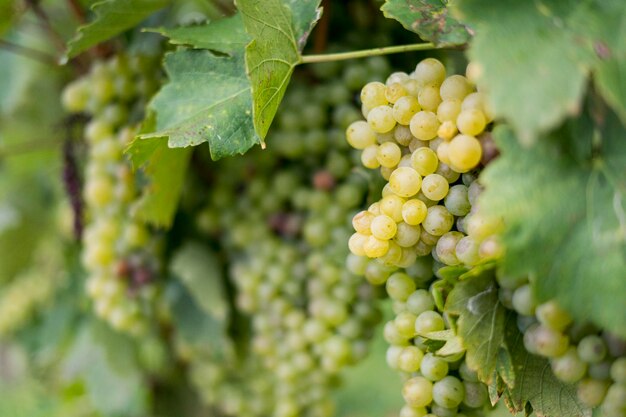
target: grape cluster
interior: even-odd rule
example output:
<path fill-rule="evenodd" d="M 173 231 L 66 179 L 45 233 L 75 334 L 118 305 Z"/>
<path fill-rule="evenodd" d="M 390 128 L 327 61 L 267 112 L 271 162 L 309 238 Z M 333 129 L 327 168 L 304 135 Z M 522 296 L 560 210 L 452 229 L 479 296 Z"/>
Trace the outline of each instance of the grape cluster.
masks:
<path fill-rule="evenodd" d="M 198 228 L 226 253 L 228 274 L 235 288 L 235 307 L 249 318 L 251 330 L 248 355 L 234 366 L 228 363 L 218 364 L 206 357 L 193 359 L 197 385 L 204 399 L 230 415 L 269 416 L 331 416 L 335 410 L 330 391 L 339 382 L 342 369 L 359 361 L 365 356 L 373 326 L 380 318 L 374 303 L 375 293 L 370 285 L 343 267 L 348 250 L 345 245 L 350 233 L 350 220 L 364 200 L 367 189 L 366 181 L 361 175 L 351 172 L 355 156 L 343 137 L 343 131 L 360 116 L 359 110 L 351 101 L 355 91 L 335 78 L 354 73 L 354 65 L 313 68 L 313 74 L 293 80 L 276 118 L 276 125 L 268 136 L 268 150 L 254 150 L 241 157 L 219 161 L 212 169 L 218 174 L 212 179 L 205 206 L 197 216 Z M 366 77 L 375 77 L 388 68 L 385 59 L 375 58 L 365 63 Z M 310 88 L 310 77 L 318 80 L 314 89 Z M 202 368 L 211 376 L 203 375 Z"/>
<path fill-rule="evenodd" d="M 594 326 L 574 322 L 568 312 L 562 308 L 555 299 L 539 304 L 533 295 L 531 285 L 525 280 L 501 280 L 501 302 L 518 313 L 518 327 L 524 334 L 524 346 L 529 352 L 549 359 L 553 374 L 560 380 L 568 384 L 576 384 L 579 401 L 589 407 L 599 407 L 605 417 L 626 417 L 626 341 L 608 332 L 600 330 Z"/>
<path fill-rule="evenodd" d="M 83 132 L 89 148 L 85 166 L 85 181 L 83 195 L 87 212 L 87 226 L 84 232 L 82 262 L 88 274 L 86 287 L 88 295 L 93 299 L 96 314 L 111 324 L 114 328 L 134 334 L 143 333 L 149 324 L 148 318 L 158 289 L 152 283 L 158 270 L 156 241 L 149 229 L 133 215 L 132 207 L 138 195 L 135 175 L 123 155 L 123 151 L 137 133 L 136 119 L 142 116 L 140 111 L 157 86 L 154 59 L 146 57 L 118 55 L 107 61 L 94 64 L 88 74 L 68 85 L 63 92 L 62 103 L 69 112 L 82 112 L 91 117 Z"/>
<path fill-rule="evenodd" d="M 488 405 L 487 388 L 465 364 L 463 350 L 451 352 L 439 351 L 441 345 L 434 341 L 443 334 L 454 335 L 452 319 L 444 313 L 445 296 L 450 289 L 432 275 L 443 266 L 464 265 L 470 267 L 500 256 L 502 251 L 497 235 L 501 223 L 479 213 L 477 200 L 482 188 L 477 179 L 476 168 L 489 160 L 483 157 L 483 148 L 492 139 L 486 129 L 492 118 L 482 93 L 476 92 L 469 79 L 460 75 L 447 76 L 442 62 L 429 58 L 420 62 L 412 74 L 397 72 L 387 78 L 386 83 L 370 82 L 361 89 L 362 114 L 368 120 L 353 122 L 346 131 L 347 143 L 360 151 L 360 162 L 367 169 L 378 169 L 387 182 L 382 190 L 382 198 L 357 214 L 351 221 L 355 232 L 349 239 L 350 254 L 346 262 L 347 268 L 375 285 L 385 285 L 386 292 L 393 301 L 394 319 L 385 324 L 384 337 L 390 345 L 387 354 L 388 365 L 406 375 L 403 393 L 406 404 L 400 413 L 401 417 L 480 415 Z"/>
<path fill-rule="evenodd" d="M 7 285 L 3 287 L 0 299 L 0 339 L 18 329 L 40 309 L 50 302 L 58 288 L 65 282 L 64 272 L 59 272 L 62 267 L 62 253 L 57 241 L 53 239 L 43 239 L 36 251 L 33 265 L 19 274 Z"/>
<path fill-rule="evenodd" d="M 501 248 L 493 234 L 499 224 L 469 214 L 480 187 L 471 171 L 479 165 L 483 155 L 481 141 L 490 141 L 490 135 L 484 131 L 491 118 L 482 93 L 473 91 L 473 85 L 462 75 L 452 75 L 446 78 L 445 68 L 439 61 L 429 58 L 420 62 L 412 74 L 395 73 L 388 77 L 386 84 L 375 82 L 366 84 L 361 91 L 362 111 L 368 121 L 357 121 L 350 125 L 346 132 L 348 144 L 361 151 L 361 163 L 368 169 L 379 168 L 384 179 L 388 181 L 382 192 L 382 199 L 357 215 L 353 220 L 354 233 L 349 242 L 351 252 L 357 255 L 380 259 L 384 263 L 401 267 L 409 267 L 418 256 L 433 254 L 439 262 L 449 265 L 465 264 L 474 265 L 487 257 L 499 255 Z M 490 238 L 481 252 L 480 244 L 486 237 Z M 467 229 L 470 237 L 463 235 Z M 458 181 L 463 173 L 462 183 Z"/>

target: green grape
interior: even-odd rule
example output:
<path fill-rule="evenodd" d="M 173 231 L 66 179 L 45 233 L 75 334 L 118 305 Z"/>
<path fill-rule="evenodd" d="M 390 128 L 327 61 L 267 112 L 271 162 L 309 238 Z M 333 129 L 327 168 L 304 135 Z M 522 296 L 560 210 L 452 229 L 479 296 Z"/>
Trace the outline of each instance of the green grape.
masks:
<path fill-rule="evenodd" d="M 440 236 L 442 235 L 451 229 L 454 222 L 454 218 L 452 214 L 450 214 L 444 206 L 435 205 L 428 208 L 427 215 L 422 224 L 423 230 L 428 233 L 435 236 Z"/>
<path fill-rule="evenodd" d="M 438 313 L 434 311 L 425 311 L 417 316 L 415 323 L 415 328 L 416 334 L 422 336 L 427 334 L 433 332 L 444 330 L 445 326 L 442 316 Z"/>
<path fill-rule="evenodd" d="M 536 306 L 535 312 L 536 316 L 540 323 L 556 331 L 564 331 L 572 321 L 572 319 L 568 313 L 560 307 L 556 301 L 552 300 Z"/>
<path fill-rule="evenodd" d="M 386 282 L 386 290 L 389 295 L 392 299 L 402 301 L 406 301 L 409 296 L 415 291 L 416 285 L 412 278 L 407 275 L 406 273 L 396 272 L 389 276 Z"/>
<path fill-rule="evenodd" d="M 450 121 L 451 122 L 455 122 L 457 118 L 461 111 L 461 101 L 457 99 L 450 99 L 441 102 L 437 109 L 437 116 L 438 120 L 442 123 Z"/>
<path fill-rule="evenodd" d="M 396 166 L 399 162 L 401 158 L 401 151 L 397 144 L 390 142 L 385 142 L 378 147 L 377 159 L 381 166 L 388 168 L 392 168 Z"/>
<path fill-rule="evenodd" d="M 421 85 L 441 85 L 446 76 L 446 70 L 442 63 L 436 59 L 432 58 L 427 58 L 418 63 L 412 77 L 416 79 Z"/>
<path fill-rule="evenodd" d="M 436 171 L 439 162 L 436 153 L 431 149 L 426 147 L 422 147 L 415 150 L 411 155 L 411 165 L 420 175 L 425 176 L 432 174 Z"/>
<path fill-rule="evenodd" d="M 480 258 L 478 254 L 479 245 L 476 242 L 471 236 L 465 236 L 458 241 L 455 250 L 455 254 L 460 263 L 471 266 L 476 264 L 479 262 Z"/>
<path fill-rule="evenodd" d="M 611 366 L 610 371 L 611 378 L 618 383 L 626 383 L 626 357 L 620 357 L 615 360 Z"/>
<path fill-rule="evenodd" d="M 438 86 L 428 85 L 420 89 L 418 95 L 418 102 L 421 108 L 425 110 L 425 111 L 434 112 L 437 110 L 442 100 L 440 96 Z"/>
<path fill-rule="evenodd" d="M 420 369 L 420 365 L 424 357 L 424 353 L 416 346 L 405 346 L 401 351 L 398 357 L 398 369 L 404 372 L 408 372 L 410 373 L 415 372 Z"/>
<path fill-rule="evenodd" d="M 403 220 L 403 213 L 405 201 L 404 199 L 396 195 L 391 191 L 391 187 L 389 185 L 390 194 L 383 197 L 380 201 L 380 212 L 385 215 L 391 218 L 395 222 L 399 222 Z"/>
<path fill-rule="evenodd" d="M 536 307 L 536 302 L 533 297 L 532 290 L 529 284 L 527 284 L 520 287 L 514 291 L 512 301 L 514 309 L 521 315 L 530 316 L 534 314 Z"/>
<path fill-rule="evenodd" d="M 386 86 L 382 83 L 378 82 L 370 82 L 363 87 L 360 94 L 360 97 L 362 104 L 368 107 L 371 108 L 388 104 L 388 102 L 385 97 Z"/>
<path fill-rule="evenodd" d="M 577 386 L 577 397 L 583 404 L 589 407 L 596 407 L 602 403 L 609 387 L 609 382 L 586 378 L 579 382 Z"/>
<path fill-rule="evenodd" d="M 403 203 L 401 211 L 404 222 L 410 225 L 417 225 L 421 224 L 426 217 L 428 210 L 427 206 L 423 201 L 416 199 L 410 199 Z"/>
<path fill-rule="evenodd" d="M 394 118 L 393 108 L 387 105 L 381 105 L 371 109 L 367 116 L 367 122 L 373 131 L 377 133 L 386 133 L 392 131 L 396 124 L 396 120 Z"/>
<path fill-rule="evenodd" d="M 403 79 L 394 80 L 394 82 L 388 82 L 385 91 L 385 98 L 389 103 L 394 104 L 401 98 L 407 96 L 407 91 L 404 86 L 402 82 L 408 79 L 408 75 L 405 74 L 406 77 Z"/>
<path fill-rule="evenodd" d="M 476 136 L 483 132 L 486 126 L 486 119 L 482 111 L 475 109 L 463 109 L 458 116 L 456 122 L 458 129 L 461 133 L 465 135 Z"/>
<path fill-rule="evenodd" d="M 437 201 L 441 200 L 448 194 L 449 186 L 448 182 L 445 178 L 438 174 L 429 174 L 422 179 L 422 184 L 421 189 L 426 197 L 433 201 Z"/>
<path fill-rule="evenodd" d="M 433 139 L 436 137 L 439 126 L 439 122 L 436 115 L 432 112 L 428 111 L 420 111 L 413 116 L 410 121 L 410 129 L 412 134 L 419 140 L 428 141 Z"/>
<path fill-rule="evenodd" d="M 371 225 L 370 227 L 372 235 L 379 239 L 386 240 L 393 238 L 396 234 L 397 226 L 394 220 L 386 215 L 382 214 L 383 215 L 375 216 L 371 221 Z"/>
<path fill-rule="evenodd" d="M 360 160 L 362 164 L 365 168 L 372 169 L 380 168 L 380 164 L 378 160 L 378 146 L 374 144 L 366 147 L 362 151 Z"/>
<path fill-rule="evenodd" d="M 423 358 L 419 369 L 421 374 L 430 381 L 434 382 L 438 381 L 442 379 L 448 374 L 449 370 L 449 366 L 447 362 L 431 353 L 427 353 Z"/>
<path fill-rule="evenodd" d="M 407 311 L 417 316 L 426 311 L 430 311 L 434 309 L 434 301 L 431 295 L 428 291 L 422 289 L 418 289 L 409 295 L 409 296 L 406 300 L 406 305 Z"/>
<path fill-rule="evenodd" d="M 376 137 L 375 133 L 366 121 L 355 121 L 347 128 L 346 133 L 346 137 L 348 142 L 353 148 L 360 149 L 364 149 L 376 143 Z"/>
<path fill-rule="evenodd" d="M 524 346 L 529 352 L 552 358 L 563 355 L 567 350 L 569 341 L 567 336 L 554 331 L 549 328 L 538 324 L 530 326 L 524 333 Z"/>
<path fill-rule="evenodd" d="M 456 249 L 460 240 L 465 236 L 459 232 L 448 232 L 441 236 L 441 238 L 437 242 L 435 249 L 437 257 L 445 264 L 451 266 L 458 265 L 460 262 L 456 254 Z"/>
<path fill-rule="evenodd" d="M 454 100 L 452 99 L 463 100 L 471 91 L 471 87 L 469 82 L 464 76 L 460 75 L 451 75 L 444 80 L 441 85 L 440 90 L 440 95 L 443 100 Z"/>
<path fill-rule="evenodd" d="M 436 404 L 446 408 L 455 408 L 462 403 L 465 397 L 465 388 L 463 383 L 457 378 L 453 376 L 447 376 L 442 379 L 434 383 L 432 393 L 433 400 Z"/>
<path fill-rule="evenodd" d="M 409 95 L 405 95 L 394 101 L 393 112 L 393 116 L 397 123 L 401 125 L 408 126 L 413 116 L 422 109 L 421 108 L 417 98 Z M 407 145 L 413 137 L 405 134 L 404 135 L 405 139 L 402 144 Z M 406 129 L 401 131 L 410 133 L 410 129 Z M 396 130 L 401 127 L 397 125 Z"/>
<path fill-rule="evenodd" d="M 419 225 L 412 226 L 404 222 L 399 222 L 396 227 L 396 234 L 394 240 L 397 244 L 403 248 L 409 248 L 415 245 L 419 241 L 421 233 L 421 229 Z"/>
<path fill-rule="evenodd" d="M 405 167 L 400 167 L 394 170 L 389 179 L 389 184 L 392 191 L 397 195 L 401 197 L 410 197 L 418 193 L 420 189 L 422 180 L 420 175 L 413 168 Z"/>
<path fill-rule="evenodd" d="M 449 212 L 455 216 L 464 216 L 468 214 L 472 206 L 471 205 L 468 198 L 468 187 L 462 184 L 459 184 L 451 186 L 444 200 L 444 204 L 446 208 Z"/>
<path fill-rule="evenodd" d="M 415 407 L 424 407 L 430 404 L 433 399 L 433 384 L 423 377 L 417 376 L 406 381 L 403 387 L 402 394 L 406 403 L 410 406 Z"/>
<path fill-rule="evenodd" d="M 464 394 L 463 404 L 471 408 L 478 408 L 482 407 L 487 404 L 489 400 L 489 396 L 487 391 L 487 387 L 483 383 L 475 382 L 463 381 L 465 396 Z"/>
<path fill-rule="evenodd" d="M 464 134 L 459 134 L 449 142 L 448 155 L 451 167 L 458 172 L 466 172 L 476 167 L 480 162 L 482 155 L 482 148 L 479 141 L 475 137 Z"/>
<path fill-rule="evenodd" d="M 580 381 L 585 376 L 587 369 L 587 364 L 578 357 L 575 347 L 570 347 L 564 355 L 550 359 L 551 368 L 554 374 L 557 378 L 566 383 L 574 383 Z"/>
<path fill-rule="evenodd" d="M 588 363 L 593 364 L 601 362 L 605 357 L 607 353 L 606 345 L 601 337 L 594 335 L 590 335 L 585 337 L 579 341 L 577 350 L 578 352 L 578 356 L 584 361 Z"/>

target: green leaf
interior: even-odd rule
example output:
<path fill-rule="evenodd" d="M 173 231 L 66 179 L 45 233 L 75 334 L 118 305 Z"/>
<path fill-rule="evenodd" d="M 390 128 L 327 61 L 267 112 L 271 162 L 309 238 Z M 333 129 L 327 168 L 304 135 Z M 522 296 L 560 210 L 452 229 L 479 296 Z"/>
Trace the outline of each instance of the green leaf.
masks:
<path fill-rule="evenodd" d="M 464 343 L 466 350 L 466 362 L 470 368 L 476 370 L 481 381 L 490 384 L 496 365 L 499 352 L 503 339 L 505 316 L 504 309 L 498 299 L 498 289 L 491 272 L 467 279 L 457 284 L 447 297 L 445 309 L 446 312 L 459 317 L 457 321 L 457 330 Z"/>
<path fill-rule="evenodd" d="M 479 80 L 489 89 L 489 98 L 496 115 L 506 118 L 515 128 L 522 141 L 533 142 L 539 132 L 548 130 L 558 124 L 565 115 L 578 111 L 580 100 L 584 91 L 591 55 L 578 45 L 572 33 L 561 26 L 576 5 L 565 6 L 567 1 L 546 3 L 542 2 L 507 0 L 495 2 L 488 0 L 459 0 L 456 6 L 461 13 L 459 18 L 473 27 L 476 33 L 469 51 L 469 57 L 480 65 L 482 76 Z M 558 5 L 563 10 L 554 10 Z"/>
<path fill-rule="evenodd" d="M 236 4 L 242 15 L 245 27 L 252 40 L 246 48 L 245 60 L 247 73 L 252 86 L 252 95 L 254 127 L 259 136 L 264 139 L 285 92 L 294 68 L 300 61 L 300 54 L 312 27 L 321 14 L 318 8 L 319 1 L 255 0 L 238 0 Z"/>
<path fill-rule="evenodd" d="M 586 3 L 587 7 L 579 7 L 578 11 L 572 19 L 572 26 L 585 29 L 587 36 L 578 38 L 578 42 L 583 44 L 585 48 L 594 52 L 594 75 L 598 88 L 604 97 L 621 119 L 622 123 L 626 124 L 626 70 L 626 3 L 620 0 L 605 0 Z"/>
<path fill-rule="evenodd" d="M 407 29 L 416 33 L 424 40 L 429 41 L 439 46 L 446 46 L 461 45 L 467 43 L 471 36 L 467 27 L 450 15 L 450 11 L 447 6 L 448 1 L 440 0 L 386 0 L 381 9 L 386 17 L 397 20 Z"/>
<path fill-rule="evenodd" d="M 143 168 L 149 182 L 147 186 L 143 187 L 142 195 L 135 207 L 137 218 L 153 225 L 167 227 L 171 226 L 179 201 L 184 183 L 185 175 L 191 154 L 191 148 L 174 149 L 168 148 L 167 138 L 157 138 L 150 140 L 136 138 L 130 145 L 127 152 L 130 156 L 135 168 Z"/>
<path fill-rule="evenodd" d="M 227 319 L 228 307 L 225 291 L 222 281 L 223 273 L 217 259 L 210 248 L 198 243 L 187 243 L 177 251 L 172 260 L 170 268 L 173 275 L 177 277 L 185 286 L 198 305 L 208 314 L 221 323 L 225 323 Z"/>
<path fill-rule="evenodd" d="M 95 15 L 95 17 L 93 21 L 86 25 L 79 27 L 74 38 L 68 42 L 65 61 L 85 51 L 95 45 L 114 37 L 128 29 L 132 28 L 156 11 L 166 6 L 170 0 L 104 0 L 93 4 L 92 9 Z"/>
<path fill-rule="evenodd" d="M 566 384 L 558 380 L 553 374 L 548 360 L 528 353 L 523 346 L 523 337 L 515 325 L 506 326 L 505 342 L 511 358 L 515 372 L 515 383 L 513 388 L 506 390 L 505 400 L 507 404 L 513 413 L 522 412 L 529 403 L 538 417 L 566 416 L 571 417 L 591 417 L 591 411 L 578 402 L 575 384 Z"/>
<path fill-rule="evenodd" d="M 149 32 L 155 32 L 169 38 L 169 42 L 175 45 L 182 45 L 189 46 L 200 49 L 207 49 L 226 54 L 233 54 L 243 50 L 250 40 L 250 38 L 245 31 L 240 13 L 233 16 L 196 26 L 172 28 L 168 28 L 148 29 Z"/>
<path fill-rule="evenodd" d="M 133 344 L 127 337 L 115 332 L 103 323 L 94 320 L 87 323 L 77 330 L 77 336 L 64 364 L 64 374 L 70 378 L 79 378 L 84 380 L 92 404 L 102 415 L 114 415 L 135 416 L 144 415 L 147 411 L 147 388 L 143 381 L 143 376 L 136 357 Z"/>
<path fill-rule="evenodd" d="M 253 130 L 252 118 L 250 84 L 246 76 L 243 56 L 239 54 L 228 57 L 216 57 L 208 51 L 194 50 L 182 50 L 166 54 L 165 68 L 170 80 L 153 99 L 150 105 L 151 109 L 156 112 L 156 132 L 141 134 L 140 138 L 153 138 L 168 137 L 168 144 L 171 148 L 194 146 L 208 141 L 213 159 L 244 152 L 260 141 Z"/>
<path fill-rule="evenodd" d="M 507 249 L 501 267 L 505 275 L 534 277 L 533 285 L 540 301 L 555 298 L 577 321 L 586 322 L 590 320 L 599 326 L 626 338 L 626 312 L 621 294 L 626 294 L 626 281 L 623 274 L 626 268 L 626 148 L 623 135 L 624 128 L 614 114 L 606 113 L 599 117 L 605 122 L 597 131 L 581 127 L 579 123 L 543 138 L 530 148 L 523 148 L 509 129 L 502 126 L 493 132 L 502 154 L 480 175 L 487 191 L 481 196 L 481 207 L 487 215 L 501 216 L 506 227 L 502 238 Z M 580 143 L 579 148 L 572 147 L 571 143 Z"/>
<path fill-rule="evenodd" d="M 23 10 L 18 9 L 18 2 L 14 0 L 0 0 L 0 36 L 9 30 L 14 22 L 18 14 L 21 14 Z"/>

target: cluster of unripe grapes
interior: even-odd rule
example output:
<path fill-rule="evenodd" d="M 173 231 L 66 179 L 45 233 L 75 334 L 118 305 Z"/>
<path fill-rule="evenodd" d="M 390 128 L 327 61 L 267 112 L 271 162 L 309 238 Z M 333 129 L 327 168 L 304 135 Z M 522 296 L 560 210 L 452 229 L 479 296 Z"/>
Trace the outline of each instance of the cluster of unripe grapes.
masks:
<path fill-rule="evenodd" d="M 197 219 L 198 228 L 226 253 L 228 274 L 235 288 L 235 307 L 249 318 L 251 329 L 248 357 L 236 373 L 226 363 L 218 373 L 219 365 L 205 357 L 196 357 L 197 369 L 212 369 L 212 375 L 220 375 L 209 382 L 197 373 L 198 387 L 206 401 L 232 415 L 287 417 L 298 416 L 321 417 L 335 415 L 331 392 L 338 383 L 342 369 L 361 361 L 368 352 L 368 341 L 379 318 L 371 286 L 343 267 L 348 249 L 345 244 L 350 234 L 350 220 L 365 198 L 368 186 L 362 177 L 351 172 L 353 156 L 343 137 L 344 129 L 360 115 L 358 108 L 350 102 L 355 92 L 332 78 L 351 68 L 340 66 L 324 75 L 329 81 L 322 80 L 312 89 L 307 82 L 297 79 L 293 82 L 277 115 L 277 125 L 268 136 L 268 150 L 254 150 L 243 156 L 220 161 L 212 168 L 216 173 Z M 241 377 L 250 374 L 251 369 L 265 381 Z"/>
<path fill-rule="evenodd" d="M 445 298 L 438 305 L 433 296 L 440 283 L 432 274 L 443 266 L 464 265 L 470 267 L 501 255 L 502 248 L 498 240 L 499 221 L 485 217 L 478 209 L 478 197 L 482 190 L 475 171 L 483 161 L 482 143 L 490 140 L 489 132 L 483 132 L 492 118 L 486 107 L 484 98 L 466 77 L 459 75 L 446 76 L 445 68 L 439 61 L 429 58 L 420 62 L 413 73 L 393 73 L 384 83 L 370 82 L 361 89 L 362 114 L 368 120 L 352 122 L 345 133 L 351 147 L 361 150 L 360 159 L 363 166 L 370 169 L 380 168 L 380 173 L 387 182 L 382 191 L 382 198 L 357 214 L 351 221 L 355 232 L 349 240 L 350 255 L 347 259 L 347 269 L 364 276 L 373 285 L 385 285 L 388 296 L 392 299 L 395 318 L 384 325 L 384 337 L 391 345 L 387 353 L 388 365 L 407 376 L 402 395 L 407 403 L 400 413 L 401 417 L 481 415 L 488 404 L 487 388 L 464 363 L 464 351 L 440 355 L 428 340 L 443 331 L 452 332 L 450 318 L 442 311 Z"/>
<path fill-rule="evenodd" d="M 529 352 L 549 359 L 553 374 L 560 380 L 568 384 L 576 384 L 579 401 L 589 407 L 599 407 L 604 417 L 626 417 L 626 341 L 608 332 L 600 330 L 593 325 L 574 322 L 569 313 L 554 300 L 538 303 L 532 292 L 530 284 L 522 281 L 505 283 L 500 298 L 504 305 L 518 312 L 518 327 L 524 334 L 524 346 Z"/>
<path fill-rule="evenodd" d="M 144 333 L 150 324 L 148 318 L 157 293 L 156 287 L 152 283 L 158 268 L 155 240 L 147 226 L 134 217 L 132 207 L 139 194 L 136 185 L 137 179 L 123 153 L 136 134 L 138 121 L 142 115 L 134 112 L 144 107 L 148 98 L 155 90 L 157 85 L 154 60 L 148 57 L 118 55 L 105 62 L 95 63 L 87 75 L 67 85 L 62 96 L 62 102 L 66 110 L 73 113 L 83 113 L 91 118 L 84 128 L 84 135 L 88 148 L 85 169 L 83 195 L 87 216 L 83 239 L 82 263 L 88 275 L 86 286 L 88 295 L 92 298 L 95 313 L 116 329 L 134 334 Z"/>

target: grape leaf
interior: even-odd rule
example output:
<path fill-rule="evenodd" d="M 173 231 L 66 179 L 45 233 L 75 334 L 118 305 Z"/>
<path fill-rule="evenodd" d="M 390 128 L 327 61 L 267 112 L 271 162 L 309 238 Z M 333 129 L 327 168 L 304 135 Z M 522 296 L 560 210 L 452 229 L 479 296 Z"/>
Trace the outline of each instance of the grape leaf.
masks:
<path fill-rule="evenodd" d="M 169 38 L 169 42 L 176 45 L 182 45 L 189 46 L 200 49 L 207 49 L 226 54 L 232 54 L 244 49 L 249 42 L 250 38 L 245 31 L 240 13 L 235 15 L 202 25 L 185 27 L 149 29 L 146 31 L 155 32 Z"/>
<path fill-rule="evenodd" d="M 620 117 L 623 123 L 626 124 L 626 70 L 626 3 L 620 0 L 591 1 L 585 5 L 588 7 L 579 7 L 576 14 L 570 19 L 574 27 L 586 28 L 587 36 L 578 38 L 578 42 L 583 44 L 588 50 L 592 50 L 595 56 L 594 69 L 594 74 L 597 85 L 601 93 L 614 110 Z"/>
<path fill-rule="evenodd" d="M 68 42 L 67 49 L 64 59 L 66 61 L 95 45 L 107 40 L 135 26 L 156 11 L 166 6 L 170 0 L 104 0 L 93 4 L 92 9 L 95 14 L 94 20 L 89 23 L 78 28 L 76 35 Z"/>
<path fill-rule="evenodd" d="M 285 92 L 294 68 L 300 61 L 300 52 L 313 25 L 320 18 L 319 0 L 313 1 L 262 0 L 237 0 L 236 4 L 242 15 L 245 27 L 252 40 L 247 46 L 245 55 L 246 69 L 252 88 L 252 102 L 254 126 L 262 141 L 265 137 Z"/>
<path fill-rule="evenodd" d="M 445 0 L 386 0 L 381 9 L 386 17 L 394 19 L 398 21 L 408 30 L 415 32 L 424 40 L 429 41 L 439 46 L 446 46 L 461 45 L 467 43 L 471 36 L 470 32 L 466 26 L 458 21 L 452 16 Z"/>
<path fill-rule="evenodd" d="M 487 215 L 502 216 L 506 227 L 502 237 L 507 251 L 501 266 L 505 275 L 533 277 L 534 288 L 541 301 L 554 298 L 580 322 L 590 321 L 626 338 L 626 313 L 623 296 L 626 292 L 626 213 L 626 148 L 623 137 L 624 127 L 613 113 L 606 113 L 597 116 L 598 123 L 605 123 L 596 130 L 582 127 L 583 120 L 579 118 L 576 125 L 568 126 L 539 141 L 531 148 L 521 147 L 510 129 L 501 126 L 493 132 L 502 155 L 488 166 L 481 176 L 487 190 L 481 197 L 481 207 Z"/>
<path fill-rule="evenodd" d="M 177 251 L 172 260 L 170 270 L 185 286 L 198 305 L 208 314 L 219 322 L 224 323 L 227 319 L 228 308 L 225 291 L 222 284 L 222 272 L 216 258 L 210 248 L 198 243 L 188 243 Z"/>
<path fill-rule="evenodd" d="M 466 360 L 469 367 L 477 371 L 480 379 L 487 384 L 491 383 L 504 333 L 505 315 L 504 309 L 498 299 L 498 291 L 493 275 L 493 271 L 486 271 L 481 275 L 472 277 L 458 283 L 450 293 L 446 301 L 445 312 L 460 317 L 457 321 L 458 334 L 462 339 L 467 350 Z"/>
<path fill-rule="evenodd" d="M 166 54 L 165 61 L 165 68 L 170 80 L 153 99 L 149 107 L 156 113 L 156 132 L 140 134 L 140 138 L 155 138 L 168 137 L 168 145 L 172 148 L 194 146 L 208 141 L 212 159 L 244 152 L 260 141 L 255 133 L 251 118 L 252 110 L 250 83 L 246 77 L 244 59 L 241 53 L 228 57 L 216 57 L 208 51 L 198 50 L 181 50 Z"/>
<path fill-rule="evenodd" d="M 0 0 L 0 35 L 2 35 L 9 30 L 14 21 L 18 14 L 22 13 L 22 8 L 18 8 L 18 3 L 14 0 Z"/>
<path fill-rule="evenodd" d="M 523 337 L 515 325 L 508 325 L 505 331 L 505 341 L 515 372 L 515 383 L 513 388 L 506 389 L 505 401 L 512 413 L 522 412 L 530 404 L 538 417 L 566 416 L 571 417 L 591 417 L 591 410 L 585 407 L 577 400 L 576 384 L 566 384 L 558 380 L 553 374 L 547 359 L 527 353 L 523 345 Z"/>
<path fill-rule="evenodd" d="M 92 320 L 83 325 L 78 331 L 72 347 L 63 366 L 65 377 L 70 379 L 79 378 L 84 380 L 91 402 L 96 409 L 104 415 L 141 415 L 147 412 L 147 405 L 148 394 L 132 343 L 127 337 L 115 332 L 99 321 Z"/>
<path fill-rule="evenodd" d="M 494 2 L 487 0 L 461 0 L 457 4 L 461 19 L 474 27 L 476 33 L 469 51 L 470 58 L 482 68 L 480 81 L 488 85 L 489 99 L 496 114 L 506 118 L 515 128 L 522 141 L 533 142 L 538 132 L 546 130 L 556 125 L 566 114 L 576 112 L 584 90 L 587 70 L 582 63 L 589 61 L 589 55 L 575 43 L 571 33 L 561 27 L 569 12 L 564 10 L 562 14 L 549 9 L 546 3 L 509 0 Z"/>
<path fill-rule="evenodd" d="M 142 195 L 134 208 L 139 219 L 156 226 L 169 227 L 173 220 L 183 188 L 186 170 L 191 154 L 191 148 L 168 149 L 166 138 L 157 138 L 150 140 L 136 138 L 130 145 L 127 152 L 130 156 L 135 169 L 143 167 L 149 183 L 142 191 Z"/>

